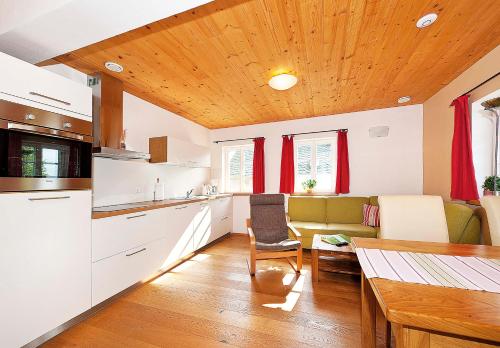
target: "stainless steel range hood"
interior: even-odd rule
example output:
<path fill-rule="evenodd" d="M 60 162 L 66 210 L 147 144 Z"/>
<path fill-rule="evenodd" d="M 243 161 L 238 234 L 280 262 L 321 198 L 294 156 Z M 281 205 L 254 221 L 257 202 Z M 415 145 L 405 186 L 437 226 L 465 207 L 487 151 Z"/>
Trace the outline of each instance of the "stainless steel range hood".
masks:
<path fill-rule="evenodd" d="M 109 158 L 117 160 L 149 160 L 151 156 L 147 153 L 133 151 L 123 148 L 122 140 L 123 130 L 123 82 L 109 75 L 103 73 L 99 73 L 88 77 L 88 85 L 93 89 L 93 127 L 94 141 L 93 156 L 98 157 Z"/>
<path fill-rule="evenodd" d="M 124 149 L 118 149 L 107 147 L 93 147 L 93 157 L 98 157 L 114 159 L 119 160 L 149 160 L 151 157 L 149 153 L 138 152 Z"/>

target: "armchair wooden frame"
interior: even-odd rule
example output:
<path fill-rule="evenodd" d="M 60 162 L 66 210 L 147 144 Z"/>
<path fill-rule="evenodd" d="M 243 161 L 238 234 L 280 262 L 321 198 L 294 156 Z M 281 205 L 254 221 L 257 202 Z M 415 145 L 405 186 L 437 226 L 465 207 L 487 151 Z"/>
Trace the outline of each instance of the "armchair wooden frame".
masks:
<path fill-rule="evenodd" d="M 302 237 L 300 233 L 294 226 L 287 222 L 288 229 L 294 234 L 296 240 L 300 241 L 300 245 L 298 249 L 294 250 L 281 251 L 263 250 L 256 250 L 256 239 L 252 228 L 251 219 L 247 219 L 246 221 L 248 233 L 250 238 L 250 275 L 254 277 L 256 270 L 256 261 L 259 260 L 286 258 L 288 262 L 295 271 L 295 272 L 300 273 L 302 266 Z M 291 257 L 296 257 L 296 264 L 292 261 Z"/>

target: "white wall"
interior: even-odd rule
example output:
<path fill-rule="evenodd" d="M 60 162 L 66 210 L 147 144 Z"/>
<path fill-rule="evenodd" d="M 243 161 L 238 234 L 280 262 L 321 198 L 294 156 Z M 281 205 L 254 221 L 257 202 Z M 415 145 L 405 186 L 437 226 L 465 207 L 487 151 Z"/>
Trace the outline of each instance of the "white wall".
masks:
<path fill-rule="evenodd" d="M 500 97 L 500 89 L 473 102 L 471 110 L 472 127 L 472 142 L 473 160 L 478 191 L 480 198 L 483 194 L 482 186 L 486 177 L 494 174 L 494 164 L 495 160 L 494 156 L 495 138 L 495 118 L 491 111 L 486 111 L 481 105 L 482 102 L 496 97 Z"/>
<path fill-rule="evenodd" d="M 109 159 L 95 158 L 93 174 L 93 206 L 100 206 L 149 200 L 153 200 L 154 183 L 158 177 L 165 185 L 165 197 L 184 195 L 189 190 L 194 188 L 196 193 L 201 193 L 203 184 L 208 183 L 210 178 L 210 169 L 204 168 L 194 168 L 176 167 L 159 164 L 152 164 L 142 161 L 118 161 Z M 145 152 L 149 152 L 149 138 L 166 135 L 201 145 L 209 146 L 209 130 L 175 114 L 127 93 L 124 93 L 124 127 L 127 131 L 126 144 L 128 149 Z"/>
<path fill-rule="evenodd" d="M 100 158 L 93 158 L 93 206 L 99 206 L 135 202 L 153 199 L 154 183 L 158 177 L 165 185 L 165 193 L 166 197 L 184 195 L 186 191 L 194 188 L 196 193 L 201 193 L 203 184 L 208 183 L 210 178 L 210 169 L 204 168 L 195 168 L 175 167 L 158 164 L 153 164 L 143 161 L 122 161 Z M 124 127 L 127 131 L 126 145 L 128 149 L 145 152 L 149 152 L 149 138 L 157 136 L 170 136 L 200 145 L 209 146 L 209 130 L 184 118 L 127 93 L 124 93 L 123 108 Z M 64 65 L 45 66 L 46 69 L 86 85 L 86 75 Z"/>
<path fill-rule="evenodd" d="M 282 134 L 343 128 L 349 128 L 348 139 L 350 167 L 351 195 L 410 194 L 421 194 L 423 189 L 422 141 L 423 111 L 422 104 L 402 107 L 382 109 L 312 118 L 214 130 L 210 131 L 211 141 L 219 140 L 262 136 L 266 138 L 265 147 L 266 193 L 278 192 L 279 188 Z M 249 216 L 248 197 L 234 197 L 233 226 L 235 232 L 245 232 L 244 219 Z M 216 180 L 221 188 L 221 150 L 223 144 L 212 144 L 212 181 Z M 389 136 L 384 138 L 370 138 L 367 131 L 371 126 L 390 126 Z M 251 143 L 251 141 L 243 141 L 230 144 Z"/>

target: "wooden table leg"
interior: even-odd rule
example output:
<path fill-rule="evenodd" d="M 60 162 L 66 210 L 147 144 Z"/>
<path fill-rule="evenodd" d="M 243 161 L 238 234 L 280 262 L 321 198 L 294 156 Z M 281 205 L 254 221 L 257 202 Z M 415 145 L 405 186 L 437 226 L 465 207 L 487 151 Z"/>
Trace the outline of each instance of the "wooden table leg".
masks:
<path fill-rule="evenodd" d="M 361 341 L 363 348 L 376 348 L 376 299 L 370 284 L 368 280 L 362 271 L 361 276 Z"/>
<path fill-rule="evenodd" d="M 319 280 L 319 253 L 317 249 L 312 249 L 311 252 L 311 259 L 312 267 L 311 265 L 312 277 L 312 281 L 314 282 L 318 282 Z"/>

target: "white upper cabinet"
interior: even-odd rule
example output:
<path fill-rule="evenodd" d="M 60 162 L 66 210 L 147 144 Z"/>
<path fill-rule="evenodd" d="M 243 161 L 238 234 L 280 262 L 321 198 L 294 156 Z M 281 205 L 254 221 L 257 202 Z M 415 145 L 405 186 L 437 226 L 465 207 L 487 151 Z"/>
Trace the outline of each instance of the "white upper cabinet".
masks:
<path fill-rule="evenodd" d="M 149 151 L 151 155 L 150 163 L 162 163 L 190 167 L 202 167 L 206 168 L 210 167 L 210 160 L 211 156 L 209 148 L 189 142 L 167 136 L 162 137 L 149 138 Z"/>
<path fill-rule="evenodd" d="M 44 69 L 28 63 L 0 52 L 0 69 L 1 73 L 0 86 L 0 98 L 6 100 L 17 103 L 90 121 L 92 120 L 92 92 L 91 88 L 78 83 Z"/>

